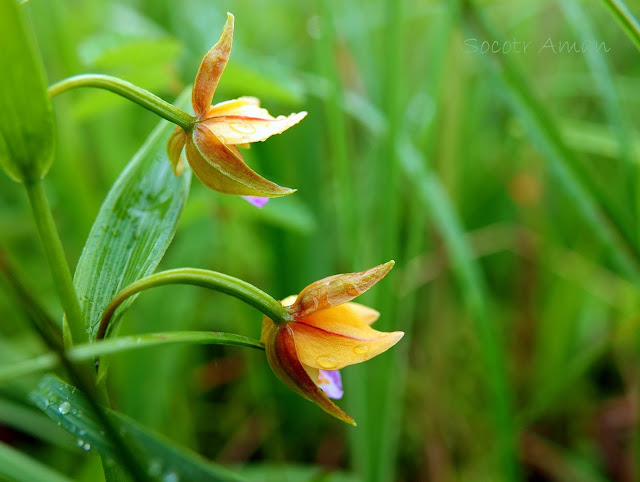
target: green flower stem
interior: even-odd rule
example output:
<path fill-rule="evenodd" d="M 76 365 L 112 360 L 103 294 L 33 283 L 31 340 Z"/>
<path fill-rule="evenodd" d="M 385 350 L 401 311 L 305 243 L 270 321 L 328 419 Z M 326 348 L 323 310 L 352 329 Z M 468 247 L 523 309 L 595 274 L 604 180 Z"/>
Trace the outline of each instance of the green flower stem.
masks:
<path fill-rule="evenodd" d="M 244 281 L 222 273 L 200 269 L 190 268 L 181 268 L 157 273 L 137 281 L 126 287 L 116 295 L 106 308 L 98 328 L 97 339 L 104 338 L 111 318 L 121 303 L 131 296 L 150 288 L 172 284 L 187 284 L 199 286 L 225 293 L 237 298 L 256 308 L 277 323 L 291 320 L 290 316 L 282 305 L 269 295 L 256 287 Z"/>
<path fill-rule="evenodd" d="M 186 131 L 190 131 L 195 123 L 195 118 L 177 107 L 167 102 L 144 89 L 121 79 L 110 76 L 98 74 L 85 74 L 67 78 L 51 86 L 48 90 L 50 97 L 54 97 L 73 88 L 84 87 L 91 87 L 105 89 L 128 99 L 151 111 L 173 123 L 179 126 Z"/>
<path fill-rule="evenodd" d="M 85 327 L 84 320 L 73 284 L 72 277 L 46 194 L 42 180 L 24 184 L 29 199 L 33 214 L 46 257 L 49 264 L 56 288 L 65 313 L 71 339 L 69 344 L 87 341 L 88 337 Z"/>
<path fill-rule="evenodd" d="M 77 345 L 67 350 L 65 354 L 69 361 L 74 362 L 85 360 L 92 360 L 100 356 L 141 349 L 154 346 L 184 343 L 195 344 L 211 344 L 240 346 L 264 350 L 264 346 L 260 341 L 247 337 L 235 334 L 204 331 L 185 331 L 181 332 L 161 332 L 119 337 L 81 345 Z M 43 371 L 54 369 L 60 364 L 60 357 L 50 351 L 35 358 L 16 363 L 0 368 L 0 384 L 15 379 Z"/>

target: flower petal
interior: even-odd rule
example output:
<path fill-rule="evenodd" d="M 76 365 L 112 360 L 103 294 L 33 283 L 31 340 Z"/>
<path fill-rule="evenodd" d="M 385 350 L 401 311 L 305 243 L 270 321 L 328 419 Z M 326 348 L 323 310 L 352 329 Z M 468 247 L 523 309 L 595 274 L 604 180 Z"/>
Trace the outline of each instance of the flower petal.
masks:
<path fill-rule="evenodd" d="M 229 58 L 232 45 L 234 25 L 234 18 L 232 14 L 227 13 L 227 21 L 223 29 L 220 37 L 218 41 L 209 51 L 205 56 L 202 61 L 195 79 L 192 95 L 192 102 L 194 111 L 197 117 L 203 116 L 209 108 L 214 94 Z"/>
<path fill-rule="evenodd" d="M 363 362 L 383 353 L 397 343 L 404 336 L 403 332 L 393 332 L 389 333 L 379 332 L 365 325 L 361 330 L 361 334 L 366 336 L 359 337 L 330 332 L 299 321 L 288 323 L 295 336 L 297 351 L 300 362 L 308 366 L 324 370 L 338 370 L 346 366 Z"/>
<path fill-rule="evenodd" d="M 167 153 L 173 172 L 176 177 L 180 176 L 184 170 L 184 163 L 181 154 L 186 142 L 187 137 L 183 129 L 176 125 L 176 128 L 169 138 L 167 145 Z"/>
<path fill-rule="evenodd" d="M 378 336 L 379 332 L 369 326 L 379 317 L 379 313 L 375 310 L 353 302 L 349 302 L 322 311 L 316 312 L 304 318 L 297 318 L 296 322 L 310 325 L 328 332 L 358 338 L 370 338 Z"/>
<path fill-rule="evenodd" d="M 312 313 L 330 308 L 348 302 L 365 292 L 383 278 L 393 268 L 394 260 L 359 273 L 350 273 L 331 276 L 315 282 L 303 289 L 294 304 L 287 308 L 295 319 L 305 318 Z"/>
<path fill-rule="evenodd" d="M 251 204 L 257 207 L 257 208 L 261 208 L 265 206 L 269 200 L 270 199 L 266 197 L 254 196 L 243 196 L 244 199 Z"/>
<path fill-rule="evenodd" d="M 272 116 L 264 117 L 232 114 L 212 117 L 204 120 L 200 122 L 210 128 L 226 144 L 243 144 L 263 141 L 273 135 L 281 133 L 288 129 L 302 120 L 307 115 L 306 111 L 292 114 L 286 117 L 282 116 L 274 119 Z M 263 108 L 258 110 L 266 112 Z"/>
<path fill-rule="evenodd" d="M 248 167 L 237 149 L 232 149 L 224 144 L 206 127 L 197 124 L 194 128 L 192 138 L 188 139 L 186 147 L 187 159 L 197 177 L 211 189 L 224 193 L 249 196 L 276 197 L 287 195 L 296 191 L 294 190 L 279 186 L 260 176 Z"/>
<path fill-rule="evenodd" d="M 245 96 L 222 102 L 210 107 L 204 119 L 211 117 L 225 115 L 240 115 L 252 117 L 267 118 L 272 118 L 266 109 L 260 108 L 260 102 L 258 98 L 249 96 Z"/>
<path fill-rule="evenodd" d="M 344 392 L 340 372 L 338 371 L 333 371 L 319 370 L 318 381 L 318 385 L 330 399 L 342 399 Z"/>
<path fill-rule="evenodd" d="M 292 389 L 309 400 L 315 403 L 327 413 L 351 425 L 356 425 L 355 421 L 330 400 L 327 396 L 310 377 L 298 358 L 294 333 L 287 324 L 280 326 L 273 325 L 266 332 L 265 347 L 268 361 L 275 374 Z"/>

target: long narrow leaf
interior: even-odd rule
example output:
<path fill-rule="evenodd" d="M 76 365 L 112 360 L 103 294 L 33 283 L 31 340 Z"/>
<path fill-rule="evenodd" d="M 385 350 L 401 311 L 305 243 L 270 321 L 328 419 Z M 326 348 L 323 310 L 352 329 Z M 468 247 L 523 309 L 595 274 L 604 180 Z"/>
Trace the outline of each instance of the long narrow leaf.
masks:
<path fill-rule="evenodd" d="M 618 21 L 629 37 L 640 51 L 640 24 L 626 5 L 623 0 L 603 0 L 604 3 Z"/>
<path fill-rule="evenodd" d="M 189 191 L 190 171 L 177 178 L 173 175 L 166 153 L 166 141 L 174 126 L 163 120 L 128 165 L 110 191 L 98 214 L 82 253 L 76 269 L 74 280 L 91 340 L 95 339 L 98 324 L 105 307 L 118 291 L 129 284 L 153 272 L 161 260 L 175 233 L 181 213 Z M 121 308 L 120 313 L 133 301 L 133 297 Z M 178 104 L 184 104 L 184 94 Z"/>
<path fill-rule="evenodd" d="M 88 344 L 74 346 L 67 351 L 67 356 L 71 361 L 90 360 L 103 355 L 109 355 L 161 345 L 180 344 L 180 343 L 229 345 L 249 347 L 259 349 L 264 349 L 263 344 L 256 340 L 240 335 L 216 332 L 195 331 L 191 332 L 186 331 L 182 332 L 163 332 L 112 338 Z M 0 369 L 0 385 L 4 382 L 42 371 L 54 369 L 60 362 L 59 358 L 53 353 L 46 353 L 35 358 L 9 365 Z"/>
<path fill-rule="evenodd" d="M 38 461 L 24 454 L 1 442 L 0 443 L 0 479 L 21 482 L 45 481 L 50 482 L 72 482 L 70 479 L 49 468 Z"/>
<path fill-rule="evenodd" d="M 146 429 L 127 417 L 111 410 L 105 409 L 119 433 L 138 447 L 141 455 L 148 461 L 147 472 L 150 478 L 170 480 L 225 481 L 242 480 L 239 476 L 224 468 L 208 462 L 196 454 L 174 444 L 165 438 Z M 37 388 L 30 395 L 32 401 L 63 428 L 78 438 L 78 444 L 82 443 L 84 450 L 97 452 L 106 460 L 116 456 L 116 450 L 100 429 L 100 424 L 95 418 L 89 404 L 82 394 L 73 387 L 52 376 L 45 376 Z"/>

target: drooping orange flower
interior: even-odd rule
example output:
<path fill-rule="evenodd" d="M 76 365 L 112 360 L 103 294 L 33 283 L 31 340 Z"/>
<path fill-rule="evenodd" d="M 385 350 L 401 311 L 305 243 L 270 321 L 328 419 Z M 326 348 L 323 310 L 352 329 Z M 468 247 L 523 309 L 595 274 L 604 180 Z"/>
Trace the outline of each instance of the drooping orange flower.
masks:
<path fill-rule="evenodd" d="M 168 156 L 175 174 L 180 176 L 184 167 L 180 152 L 186 147 L 186 158 L 194 173 L 206 186 L 219 192 L 244 196 L 275 197 L 291 194 L 294 190 L 280 186 L 260 176 L 247 166 L 237 146 L 248 147 L 250 143 L 266 140 L 270 136 L 281 133 L 297 123 L 307 115 L 305 111 L 275 118 L 259 105 L 259 99 L 252 97 L 242 97 L 211 106 L 211 102 L 230 55 L 234 26 L 234 17 L 230 13 L 218 42 L 205 56 L 197 73 L 192 93 L 192 103 L 196 119 L 190 131 L 186 133 L 179 125 L 169 139 L 167 146 Z"/>
<path fill-rule="evenodd" d="M 388 333 L 376 331 L 370 325 L 378 319 L 379 313 L 375 310 L 351 301 L 382 279 L 393 267 L 394 261 L 361 272 L 336 275 L 318 281 L 306 287 L 297 297 L 291 296 L 281 302 L 290 316 L 291 321 L 275 323 L 265 315 L 263 319 L 261 339 L 265 344 L 268 361 L 273 371 L 284 383 L 304 397 L 320 406 L 326 412 L 347 423 L 355 425 L 355 421 L 328 398 L 342 398 L 342 386 L 338 370 L 349 365 L 363 362 L 386 351 L 400 340 L 405 333 L 399 331 Z"/>

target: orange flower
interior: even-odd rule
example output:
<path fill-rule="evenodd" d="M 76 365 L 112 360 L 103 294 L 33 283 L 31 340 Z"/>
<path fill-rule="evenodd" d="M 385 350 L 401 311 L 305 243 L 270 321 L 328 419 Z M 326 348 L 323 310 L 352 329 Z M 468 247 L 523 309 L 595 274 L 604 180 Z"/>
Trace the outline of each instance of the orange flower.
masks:
<path fill-rule="evenodd" d="M 362 272 L 336 275 L 320 280 L 306 287 L 297 297 L 291 296 L 281 302 L 289 314 L 291 321 L 276 323 L 265 316 L 263 320 L 261 339 L 265 344 L 268 362 L 275 373 L 284 383 L 304 397 L 317 404 L 328 413 L 347 423 L 355 425 L 355 421 L 328 398 L 339 398 L 343 395 L 338 370 L 346 366 L 366 361 L 389 349 L 401 339 L 404 333 L 399 331 L 388 333 L 376 331 L 369 326 L 379 318 L 378 311 L 350 301 L 370 288 L 384 277 L 395 264 L 391 261 Z"/>
<path fill-rule="evenodd" d="M 178 126 L 169 139 L 167 147 L 168 156 L 175 174 L 180 175 L 184 168 L 181 153 L 185 145 L 187 160 L 196 176 L 208 187 L 219 192 L 247 196 L 276 197 L 291 194 L 294 190 L 276 185 L 260 176 L 247 166 L 237 146 L 246 147 L 251 143 L 265 140 L 272 135 L 281 133 L 297 123 L 307 115 L 303 112 L 275 118 L 269 114 L 267 110 L 259 106 L 259 100 L 253 97 L 242 97 L 210 106 L 213 96 L 229 58 L 233 39 L 234 17 L 229 13 L 228 18 L 218 42 L 205 56 L 198 71 L 194 84 L 192 95 L 192 103 L 196 118 L 190 131 L 186 132 Z"/>

